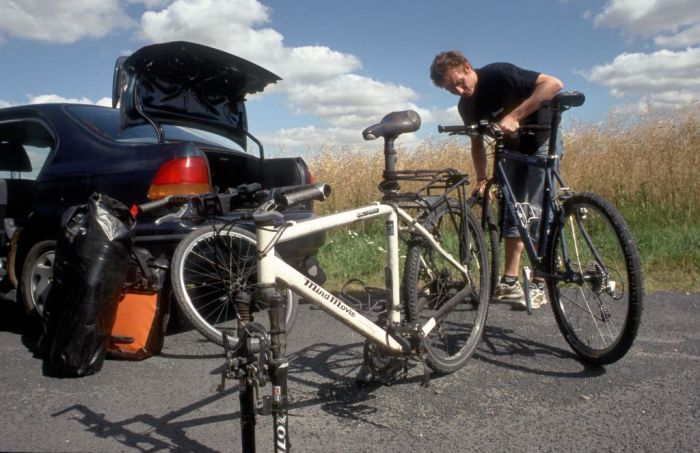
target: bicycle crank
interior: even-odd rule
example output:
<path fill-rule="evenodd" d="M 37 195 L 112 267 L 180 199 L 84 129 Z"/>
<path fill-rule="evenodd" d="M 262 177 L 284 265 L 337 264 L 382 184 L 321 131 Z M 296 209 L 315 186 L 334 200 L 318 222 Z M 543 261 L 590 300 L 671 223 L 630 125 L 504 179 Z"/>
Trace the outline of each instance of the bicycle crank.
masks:
<path fill-rule="evenodd" d="M 356 380 L 362 384 L 369 383 L 373 378 L 380 381 L 383 385 L 390 385 L 399 380 L 406 377 L 408 372 L 408 359 L 392 356 L 386 353 L 379 347 L 375 343 L 365 340 L 363 351 L 364 362 Z"/>

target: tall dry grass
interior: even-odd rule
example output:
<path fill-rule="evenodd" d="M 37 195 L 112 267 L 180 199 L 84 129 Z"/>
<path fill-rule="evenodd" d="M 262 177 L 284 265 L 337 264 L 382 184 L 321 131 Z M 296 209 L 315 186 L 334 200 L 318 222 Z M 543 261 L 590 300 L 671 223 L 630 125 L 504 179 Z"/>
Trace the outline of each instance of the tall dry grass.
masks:
<path fill-rule="evenodd" d="M 633 124 L 624 124 L 613 117 L 602 126 L 578 125 L 565 134 L 566 155 L 562 162 L 562 172 L 570 186 L 578 190 L 591 190 L 602 194 L 615 202 L 624 211 L 643 211 L 652 209 L 662 216 L 680 216 L 685 220 L 698 219 L 700 203 L 700 183 L 697 175 L 700 164 L 700 116 L 697 109 L 691 109 L 684 115 L 667 116 L 651 115 Z"/>
<path fill-rule="evenodd" d="M 609 198 L 624 211 L 656 209 L 664 216 L 681 216 L 687 220 L 700 216 L 700 180 L 697 173 L 700 168 L 700 108 L 691 107 L 684 115 L 665 116 L 651 114 L 632 122 L 625 122 L 619 117 L 612 116 L 600 124 L 576 123 L 564 132 L 565 155 L 561 165 L 562 174 L 569 187 L 579 191 L 595 191 Z M 381 145 L 373 152 L 353 150 L 349 148 L 332 149 L 328 147 L 311 154 L 308 162 L 316 180 L 329 183 L 335 189 L 329 202 L 316 205 L 320 213 L 334 212 L 379 199 L 380 195 L 376 187 L 381 178 L 384 163 Z M 432 138 L 411 149 L 398 146 L 398 167 L 403 169 L 422 168 L 455 168 L 470 175 L 474 174 L 468 147 L 468 140 L 464 138 Z"/>

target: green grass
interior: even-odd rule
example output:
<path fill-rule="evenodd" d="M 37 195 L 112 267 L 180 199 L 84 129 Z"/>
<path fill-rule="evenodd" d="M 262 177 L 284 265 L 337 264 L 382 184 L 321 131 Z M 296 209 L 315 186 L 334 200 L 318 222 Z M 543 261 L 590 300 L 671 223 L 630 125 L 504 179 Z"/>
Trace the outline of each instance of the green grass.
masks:
<path fill-rule="evenodd" d="M 694 218 L 689 213 L 665 214 L 658 214 L 659 210 L 651 208 L 642 210 L 638 209 L 634 210 L 626 209 L 625 215 L 635 238 L 642 260 L 645 279 L 645 288 L 647 292 L 662 290 L 692 292 L 700 292 L 700 219 Z"/>
<path fill-rule="evenodd" d="M 642 260 L 645 288 L 646 292 L 663 290 L 689 292 L 700 292 L 700 217 L 690 213 L 664 213 L 662 209 L 642 203 L 622 203 L 623 213 L 635 238 Z M 350 279 L 357 278 L 363 281 L 366 285 L 383 287 L 386 263 L 386 258 L 383 231 L 381 221 L 367 223 L 356 229 L 345 228 L 331 232 L 328 241 L 319 254 L 320 261 L 329 278 L 327 288 L 338 289 Z"/>

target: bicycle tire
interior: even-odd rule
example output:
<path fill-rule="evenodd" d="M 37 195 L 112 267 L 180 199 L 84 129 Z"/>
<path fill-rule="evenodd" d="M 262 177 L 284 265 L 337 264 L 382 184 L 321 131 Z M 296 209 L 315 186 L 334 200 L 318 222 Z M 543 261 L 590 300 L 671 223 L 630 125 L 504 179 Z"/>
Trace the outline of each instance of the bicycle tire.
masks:
<path fill-rule="evenodd" d="M 556 223 L 549 238 L 548 251 L 548 263 L 551 273 L 556 277 L 548 280 L 548 291 L 557 323 L 567 342 L 584 361 L 596 365 L 609 364 L 622 358 L 630 349 L 637 334 L 643 310 L 643 277 L 640 257 L 630 230 L 621 214 L 609 201 L 594 193 L 580 193 L 569 198 L 563 203 L 564 220 Z M 564 279 L 566 273 L 564 247 L 569 257 L 571 270 L 583 277 L 577 282 Z"/>
<path fill-rule="evenodd" d="M 421 238 L 417 237 L 410 239 L 405 266 L 403 286 L 405 307 L 409 322 L 423 324 L 447 300 L 467 285 L 472 285 L 474 292 L 472 297 L 459 304 L 423 339 L 424 357 L 427 365 L 436 373 L 450 373 L 463 367 L 476 348 L 483 333 L 487 315 L 489 298 L 488 289 L 489 273 L 485 241 L 478 221 L 470 209 L 460 209 L 456 203 L 451 203 L 451 210 L 446 206 L 437 212 L 432 233 L 444 249 L 468 268 L 468 277 L 461 273 Z M 466 221 L 467 235 L 463 234 L 462 218 Z"/>
<path fill-rule="evenodd" d="M 492 214 L 490 220 L 486 221 L 483 215 L 483 205 L 477 198 L 470 206 L 474 213 L 481 221 L 481 225 L 487 247 L 487 252 L 489 263 L 489 293 L 492 298 L 500 279 L 500 267 L 501 261 L 500 238 L 499 228 L 497 224 L 498 214 Z M 494 206 L 497 208 L 498 206 L 494 199 L 487 205 L 490 207 Z"/>
<path fill-rule="evenodd" d="M 255 303 L 257 256 L 256 237 L 249 232 L 237 227 L 210 226 L 200 227 L 186 236 L 176 247 L 171 264 L 171 280 L 176 302 L 189 323 L 207 339 L 219 345 L 223 345 L 222 333 L 226 332 L 230 344 L 237 343 L 237 320 L 234 299 L 237 292 L 246 292 L 250 297 L 251 303 Z M 287 332 L 291 331 L 295 321 L 298 309 L 299 296 L 288 289 L 283 293 L 286 297 L 286 312 Z M 264 307 L 257 307 L 258 315 L 254 320 L 269 330 L 269 322 Z"/>

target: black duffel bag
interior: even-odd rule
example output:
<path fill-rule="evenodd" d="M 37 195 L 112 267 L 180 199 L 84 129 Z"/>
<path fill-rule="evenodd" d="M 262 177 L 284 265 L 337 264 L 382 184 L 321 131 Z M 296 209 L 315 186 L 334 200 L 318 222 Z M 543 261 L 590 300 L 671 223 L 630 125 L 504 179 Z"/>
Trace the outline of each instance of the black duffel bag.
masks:
<path fill-rule="evenodd" d="M 67 211 L 63 220 L 63 234 L 57 245 L 54 267 L 54 280 L 45 306 L 46 322 L 43 344 L 45 364 L 49 373 L 72 376 L 83 376 L 95 373 L 101 370 L 105 357 L 117 306 L 127 274 L 133 242 L 134 220 L 127 207 L 120 202 L 104 195 L 93 194 L 86 205 L 74 207 Z"/>

